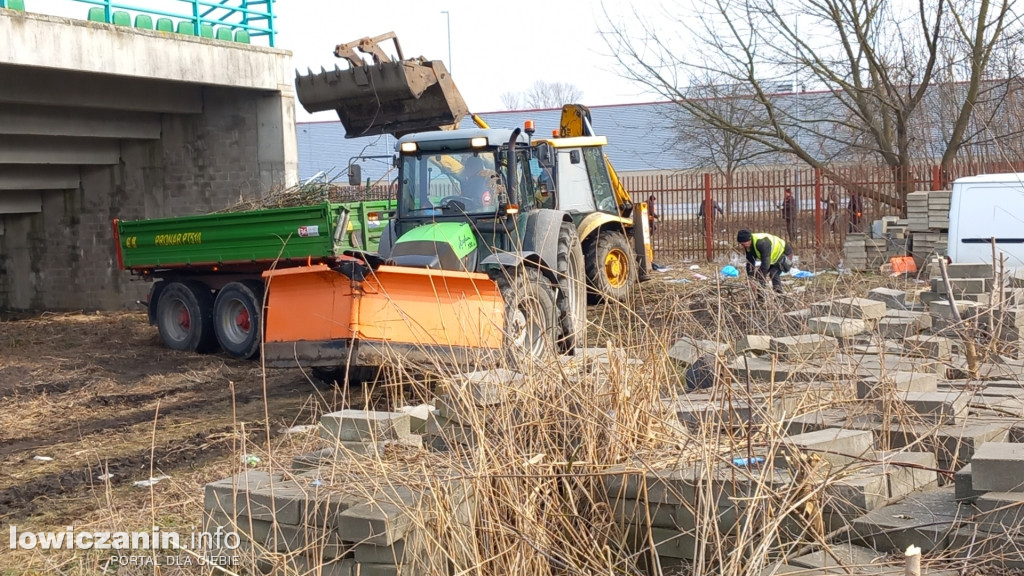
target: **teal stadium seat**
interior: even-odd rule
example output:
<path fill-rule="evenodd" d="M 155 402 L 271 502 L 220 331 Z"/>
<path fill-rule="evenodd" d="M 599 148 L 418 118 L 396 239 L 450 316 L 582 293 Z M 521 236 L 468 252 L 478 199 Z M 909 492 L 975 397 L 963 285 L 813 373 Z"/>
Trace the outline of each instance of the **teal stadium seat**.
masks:
<path fill-rule="evenodd" d="M 234 38 L 235 42 L 246 44 L 250 44 L 250 36 L 247 30 L 236 30 Z"/>
<path fill-rule="evenodd" d="M 178 34 L 194 36 L 195 34 L 195 29 L 193 23 L 185 21 L 181 21 L 177 23 L 177 27 L 176 31 Z"/>
<path fill-rule="evenodd" d="M 93 22 L 97 22 L 106 23 L 105 10 L 103 7 L 93 7 L 89 9 L 88 16 L 88 20 Z"/>
<path fill-rule="evenodd" d="M 204 23 L 200 25 L 200 36 L 204 38 L 208 38 L 210 39 L 214 38 L 214 29 L 212 25 Z"/>
<path fill-rule="evenodd" d="M 131 27 L 131 17 L 129 13 L 124 11 L 115 11 L 112 15 L 112 23 L 116 25 Z"/>
<path fill-rule="evenodd" d="M 159 18 L 156 22 L 156 30 L 164 32 L 172 33 L 174 30 L 174 25 L 172 20 L 168 18 Z"/>
<path fill-rule="evenodd" d="M 137 15 L 135 19 L 135 23 L 134 27 L 139 29 L 153 30 L 153 21 L 151 16 L 147 15 Z"/>
<path fill-rule="evenodd" d="M 21 11 L 25 11 L 25 4 L 24 0 L 7 0 L 6 7 L 11 10 Z"/>
<path fill-rule="evenodd" d="M 216 31 L 216 40 L 231 41 L 232 39 L 232 33 L 230 29 L 225 27 L 219 27 Z"/>

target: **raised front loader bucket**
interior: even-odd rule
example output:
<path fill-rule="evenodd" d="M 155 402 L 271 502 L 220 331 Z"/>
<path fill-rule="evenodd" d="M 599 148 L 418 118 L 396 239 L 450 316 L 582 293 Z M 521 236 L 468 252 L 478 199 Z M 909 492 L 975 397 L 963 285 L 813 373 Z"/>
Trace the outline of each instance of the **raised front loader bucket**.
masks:
<path fill-rule="evenodd" d="M 493 365 L 499 359 L 503 343 L 504 305 L 496 284 L 484 274 L 385 266 L 373 270 L 361 263 L 349 262 L 333 268 L 324 265 L 274 270 L 263 273 L 268 285 L 264 354 L 267 365 L 281 367 L 300 365 L 309 367 L 380 366 L 388 363 L 419 367 L 428 370 L 444 367 L 470 368 Z"/>
<path fill-rule="evenodd" d="M 348 69 L 335 68 L 305 75 L 297 74 L 295 82 L 298 100 L 309 113 L 334 109 L 337 113 L 349 138 L 382 134 L 401 136 L 410 132 L 455 128 L 468 113 L 468 108 L 441 61 L 428 61 L 422 58 L 404 59 L 393 32 L 374 38 L 366 38 L 336 47 L 335 55 L 348 61 Z M 398 53 L 398 61 L 391 60 L 380 47 L 379 42 L 392 38 Z M 366 63 L 355 50 L 372 55 L 373 64 Z"/>

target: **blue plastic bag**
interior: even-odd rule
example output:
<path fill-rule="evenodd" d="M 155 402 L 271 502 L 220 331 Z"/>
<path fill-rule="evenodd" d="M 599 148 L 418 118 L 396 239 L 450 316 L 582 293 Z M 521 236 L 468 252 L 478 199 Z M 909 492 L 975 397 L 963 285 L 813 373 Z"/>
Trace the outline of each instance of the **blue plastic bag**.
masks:
<path fill-rule="evenodd" d="M 802 270 L 797 272 L 792 276 L 795 278 L 810 278 L 814 276 L 814 274 L 808 271 Z"/>
<path fill-rule="evenodd" d="M 739 272 L 737 268 L 731 265 L 727 265 L 721 270 L 721 274 L 726 277 L 731 278 L 736 278 L 739 276 Z"/>

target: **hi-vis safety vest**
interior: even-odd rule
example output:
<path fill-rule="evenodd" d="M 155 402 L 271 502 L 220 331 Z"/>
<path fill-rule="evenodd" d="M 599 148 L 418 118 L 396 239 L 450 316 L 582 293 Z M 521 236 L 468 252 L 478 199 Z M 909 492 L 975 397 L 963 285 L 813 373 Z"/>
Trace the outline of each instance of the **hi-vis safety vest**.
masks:
<path fill-rule="evenodd" d="M 778 237 L 770 234 L 762 233 L 752 233 L 752 246 L 756 258 L 763 261 L 763 256 L 759 253 L 757 245 L 760 240 L 766 238 L 770 240 L 771 244 L 771 249 L 769 265 L 773 265 L 778 263 L 784 252 L 785 248 L 785 241 Z"/>

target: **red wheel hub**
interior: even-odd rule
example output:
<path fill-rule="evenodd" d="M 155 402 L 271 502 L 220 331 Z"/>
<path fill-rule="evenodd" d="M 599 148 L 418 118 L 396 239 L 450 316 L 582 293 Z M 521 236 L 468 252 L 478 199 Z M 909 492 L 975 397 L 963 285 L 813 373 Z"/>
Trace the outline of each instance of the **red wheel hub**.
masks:
<path fill-rule="evenodd" d="M 251 323 L 250 316 L 247 309 L 244 309 L 236 316 L 235 321 L 236 325 L 246 332 L 250 331 L 251 327 Z"/>
<path fill-rule="evenodd" d="M 178 323 L 183 329 L 188 330 L 190 327 L 191 321 L 189 312 L 187 308 L 183 306 L 179 314 Z"/>

